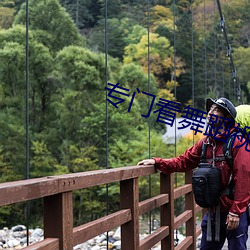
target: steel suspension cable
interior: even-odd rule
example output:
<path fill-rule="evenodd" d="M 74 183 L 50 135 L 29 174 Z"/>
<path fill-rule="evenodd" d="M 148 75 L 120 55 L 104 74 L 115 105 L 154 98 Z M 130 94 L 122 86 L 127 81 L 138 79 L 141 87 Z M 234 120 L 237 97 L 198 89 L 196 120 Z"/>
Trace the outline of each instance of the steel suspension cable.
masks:
<path fill-rule="evenodd" d="M 147 28 L 148 38 L 147 36 L 148 42 L 148 59 L 147 57 L 148 63 L 148 93 L 150 93 L 150 0 L 147 0 L 147 13 L 148 11 L 147 20 Z M 150 148 L 151 142 L 151 133 L 150 115 L 148 118 L 148 158 L 152 157 L 151 156 L 151 146 Z M 152 223 L 152 213 L 150 210 L 149 215 L 149 233 L 151 233 Z M 150 198 L 152 193 L 151 190 L 151 175 L 148 176 L 149 190 L 149 196 Z M 148 95 L 148 106 L 150 109 L 151 101 L 150 103 L 150 98 Z"/>
<path fill-rule="evenodd" d="M 232 75 L 234 87 L 234 92 L 236 91 L 238 102 L 240 104 L 242 103 L 241 90 L 240 82 L 238 81 L 237 80 L 237 74 L 236 69 L 234 63 L 233 57 L 231 49 L 231 46 L 229 42 L 226 28 L 225 21 L 222 11 L 220 0 L 216 0 L 220 16 L 220 21 L 221 31 L 223 32 L 227 47 L 227 55 L 230 61 L 230 66 L 232 71 Z M 236 87 L 236 83 L 237 85 L 237 90 Z"/>
<path fill-rule="evenodd" d="M 228 78 L 229 92 L 229 99 L 231 99 L 231 77 L 229 74 L 228 76 L 229 80 Z M 231 66 L 229 64 L 229 72 L 231 70 Z"/>
<path fill-rule="evenodd" d="M 76 25 L 79 29 L 79 0 L 76 0 Z"/>
<path fill-rule="evenodd" d="M 177 92 L 176 87 L 176 2 L 177 1 L 173 0 L 173 23 L 174 27 L 173 38 L 173 43 L 174 49 L 173 62 L 174 66 L 173 73 L 174 89 L 174 97 L 176 101 L 176 96 Z M 176 121 L 175 124 L 175 157 L 177 153 L 177 140 L 176 136 L 177 132 L 176 133 L 177 127 Z"/>
<path fill-rule="evenodd" d="M 29 179 L 29 0 L 26 0 L 26 44 L 25 48 L 26 64 L 26 90 L 26 121 L 25 119 L 26 127 L 26 170 L 25 179 Z M 26 226 L 27 234 L 26 232 L 27 245 L 29 245 L 29 218 L 30 202 L 26 202 L 25 210 L 26 218 Z"/>
<path fill-rule="evenodd" d="M 192 67 L 191 72 L 192 88 L 192 100 L 193 108 L 195 108 L 195 91 L 194 84 L 195 86 L 194 77 L 194 26 L 193 19 L 194 21 L 193 5 L 193 0 L 191 0 L 191 27 L 192 25 L 191 29 L 191 33 L 192 47 L 192 63 L 191 61 Z M 193 134 L 193 145 L 194 143 L 194 132 Z"/>
<path fill-rule="evenodd" d="M 225 94 L 225 83 L 224 68 L 224 64 L 223 62 L 221 67 L 222 77 L 222 96 L 226 95 Z"/>
<path fill-rule="evenodd" d="M 105 33 L 104 43 L 105 49 L 105 72 L 106 90 L 106 100 L 108 99 L 108 89 L 107 91 L 108 85 L 108 81 L 109 77 L 108 70 L 108 25 L 107 21 L 108 17 L 108 0 L 105 0 L 105 21 L 104 25 Z M 110 168 L 109 167 L 108 157 L 109 137 L 108 129 L 109 127 L 109 121 L 108 116 L 109 112 L 108 107 L 108 102 L 106 101 L 106 122 L 105 120 L 106 126 L 106 169 Z M 107 183 L 106 185 L 106 215 L 108 215 L 109 209 L 109 187 Z M 107 244 L 106 246 L 108 250 L 108 231 L 107 233 Z"/>
<path fill-rule="evenodd" d="M 214 11 L 213 9 L 214 21 L 214 89 L 217 96 L 217 69 L 217 60 L 216 62 L 217 58 L 217 36 L 216 27 L 215 22 L 216 24 L 215 6 L 216 5 L 215 0 L 213 2 Z"/>
<path fill-rule="evenodd" d="M 204 92 L 206 98 L 207 96 L 207 52 L 206 35 L 206 0 L 204 0 Z"/>
<path fill-rule="evenodd" d="M 224 70 L 225 70 L 223 57 L 221 60 L 221 64 L 222 80 L 222 96 L 226 95 L 225 94 L 225 74 Z M 224 49 L 224 40 L 221 41 L 220 39 L 217 41 L 221 43 L 218 45 L 221 45 L 217 47 L 219 47 L 219 53 L 221 59 L 221 54 Z M 220 27 L 222 30 L 223 26 L 223 23 L 220 22 Z"/>
<path fill-rule="evenodd" d="M 192 48 L 192 64 L 191 62 L 192 66 L 191 72 L 192 86 L 192 99 L 193 107 L 195 107 L 195 96 L 194 79 L 194 29 L 193 24 L 194 26 L 193 22 L 194 18 L 193 9 L 193 0 L 191 0 L 191 26 L 192 26 L 191 28 L 192 32 L 191 32 Z"/>
<path fill-rule="evenodd" d="M 225 85 L 224 87 L 225 83 L 224 68 L 224 61 L 222 57 L 221 59 L 221 53 L 223 50 L 223 41 L 218 40 L 218 44 L 220 60 L 220 71 L 221 75 L 222 87 L 222 96 L 226 95 L 225 94 Z"/>
<path fill-rule="evenodd" d="M 174 67 L 173 72 L 174 90 L 174 97 L 176 102 L 177 91 L 176 80 L 176 2 L 177 1 L 173 0 L 173 23 L 174 27 L 173 38 L 173 45 L 174 49 L 173 60 Z M 177 122 L 175 121 L 175 156 L 176 158 L 177 152 Z M 177 228 L 175 232 L 176 234 L 176 239 L 175 237 L 176 245 L 177 245 L 179 241 L 178 237 Z M 177 173 L 175 173 L 175 187 L 177 187 L 177 183 L 178 181 L 177 177 Z"/>

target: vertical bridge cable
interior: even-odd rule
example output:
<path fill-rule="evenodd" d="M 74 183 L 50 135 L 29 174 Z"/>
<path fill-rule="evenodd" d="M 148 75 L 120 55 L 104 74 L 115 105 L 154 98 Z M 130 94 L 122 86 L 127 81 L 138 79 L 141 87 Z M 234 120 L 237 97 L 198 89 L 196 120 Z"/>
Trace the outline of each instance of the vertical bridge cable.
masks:
<path fill-rule="evenodd" d="M 228 75 L 228 79 L 229 93 L 229 99 L 231 99 L 231 77 L 232 76 Z M 231 68 L 230 64 L 229 67 L 229 73 L 231 69 Z"/>
<path fill-rule="evenodd" d="M 220 23 L 221 31 L 223 32 L 227 47 L 227 55 L 230 61 L 230 68 L 232 69 L 232 73 L 234 85 L 233 93 L 234 91 L 234 94 L 236 90 L 236 92 L 239 105 L 240 104 L 242 103 L 241 91 L 241 87 L 239 82 L 238 80 L 237 90 L 236 88 L 237 80 L 237 76 L 236 69 L 234 63 L 232 54 L 231 47 L 230 43 L 229 43 L 226 29 L 225 20 L 223 15 L 221 6 L 220 1 L 221 0 L 217 0 L 217 4 L 220 16 Z"/>
<path fill-rule="evenodd" d="M 193 20 L 194 20 L 193 5 L 193 0 L 191 0 L 191 27 L 192 25 L 191 29 L 192 33 L 191 31 L 192 47 L 192 63 L 191 61 L 192 67 L 191 71 L 192 87 L 192 99 L 193 109 L 195 106 L 195 95 L 194 88 L 195 90 L 194 85 L 194 30 L 193 23 L 194 25 Z M 193 145 L 194 143 L 194 132 L 193 134 Z"/>
<path fill-rule="evenodd" d="M 150 0 L 147 0 L 147 13 L 148 11 L 147 18 L 147 22 L 148 40 L 148 76 L 148 93 L 150 93 Z M 150 115 L 148 118 L 148 158 L 152 157 L 151 156 L 151 150 L 150 146 L 151 142 L 150 137 L 151 136 L 150 129 L 151 128 L 150 123 Z M 152 222 L 151 221 L 151 210 L 149 213 L 149 233 L 151 233 Z M 149 186 L 149 197 L 151 197 L 151 175 L 148 176 Z M 148 97 L 148 107 L 150 108 L 151 103 L 150 102 L 150 97 Z"/>
<path fill-rule="evenodd" d="M 204 0 L 204 89 L 205 99 L 207 96 L 207 53 L 206 48 L 207 50 L 206 39 L 206 0 Z"/>
<path fill-rule="evenodd" d="M 176 90 L 176 29 L 175 25 L 176 27 L 176 22 L 175 18 L 176 14 L 176 4 L 175 0 L 173 0 L 173 23 L 174 27 L 173 38 L 173 43 L 174 49 L 173 62 L 174 66 L 173 71 L 174 90 L 174 97 L 176 101 L 176 93 L 177 95 Z M 176 133 L 177 125 L 175 121 L 175 157 L 177 153 L 176 143 L 177 145 L 176 137 L 177 137 L 176 135 L 177 131 Z"/>
<path fill-rule="evenodd" d="M 225 77 L 224 73 L 226 72 L 224 72 L 225 68 L 224 65 L 224 61 L 222 57 L 221 64 L 222 80 L 222 96 L 225 96 Z M 224 48 L 224 42 L 222 41 L 220 41 L 219 52 L 220 50 L 219 55 L 220 55 Z M 220 28 L 223 33 L 224 23 L 221 19 L 220 24 Z"/>
<path fill-rule="evenodd" d="M 175 20 L 176 12 L 176 4 L 175 0 L 173 0 L 173 24 L 174 28 L 173 33 L 173 45 L 174 49 L 173 60 L 173 72 L 174 90 L 174 98 L 176 102 L 176 93 L 177 95 L 176 88 L 176 18 Z M 177 125 L 175 120 L 175 148 L 174 153 L 176 157 L 177 151 Z M 177 176 L 175 173 L 175 186 L 177 183 Z"/>
<path fill-rule="evenodd" d="M 217 82 L 217 36 L 216 27 L 215 22 L 216 24 L 215 6 L 216 5 L 215 0 L 213 2 L 213 7 L 214 23 L 214 91 L 217 97 L 218 93 Z"/>
<path fill-rule="evenodd" d="M 108 95 L 108 89 L 107 91 L 108 85 L 108 76 L 109 78 L 108 71 L 108 29 L 107 19 L 108 17 L 108 0 L 105 0 L 105 39 L 105 67 L 106 71 L 105 71 L 106 89 L 106 99 L 107 101 Z M 107 170 L 109 165 L 108 158 L 108 145 L 109 147 L 108 140 L 109 135 L 108 132 L 108 102 L 106 101 L 106 168 Z M 107 183 L 106 185 L 106 215 L 108 215 L 109 207 L 109 188 Z M 107 250 L 108 248 L 108 231 L 107 233 Z"/>
<path fill-rule="evenodd" d="M 79 29 L 79 0 L 76 0 L 76 25 Z"/>
<path fill-rule="evenodd" d="M 174 50 L 173 61 L 174 67 L 173 72 L 174 90 L 174 97 L 176 102 L 177 89 L 176 82 L 176 2 L 177 1 L 173 0 L 173 23 L 174 27 L 173 38 L 173 44 Z M 177 154 L 177 123 L 175 120 L 175 158 Z M 175 242 L 176 240 L 176 245 L 178 245 L 179 239 L 178 240 L 177 228 L 176 231 L 176 235 Z M 175 173 L 175 187 L 177 187 L 177 173 Z"/>
<path fill-rule="evenodd" d="M 29 179 L 29 8 L 29 2 L 30 1 L 26 0 L 26 45 L 25 49 L 26 57 L 26 174 L 25 179 Z M 25 209 L 26 217 L 26 222 L 27 236 L 26 234 L 27 240 L 27 245 L 29 245 L 29 210 L 30 206 L 28 205 L 31 203 L 27 202 L 26 203 Z"/>

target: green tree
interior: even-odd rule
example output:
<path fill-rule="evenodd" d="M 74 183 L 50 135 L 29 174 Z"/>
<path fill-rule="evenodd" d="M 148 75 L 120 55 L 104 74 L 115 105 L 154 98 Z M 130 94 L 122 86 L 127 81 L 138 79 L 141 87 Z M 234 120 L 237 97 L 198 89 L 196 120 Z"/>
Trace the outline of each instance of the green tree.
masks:
<path fill-rule="evenodd" d="M 84 45 L 84 41 L 73 21 L 70 16 L 62 6 L 60 5 L 58 0 L 42 0 L 38 2 L 34 0 L 30 0 L 29 3 L 29 21 L 30 19 L 29 28 L 31 30 L 36 31 L 36 39 L 47 47 L 54 52 L 62 49 L 66 46 L 73 45 Z M 26 25 L 26 7 L 24 3 L 15 18 L 14 25 L 19 24 Z"/>
<path fill-rule="evenodd" d="M 4 156 L 4 161 L 15 174 L 11 175 L 7 175 L 10 173 L 6 170 L 6 180 L 22 179 L 25 175 L 25 132 L 25 104 L 23 84 L 25 82 L 24 73 L 24 65 L 25 55 L 23 46 L 15 42 L 6 42 L 1 44 L 0 51 L 0 73 L 1 93 L 0 104 L 1 110 L 0 114 L 1 118 L 0 127 L 0 139 L 3 144 L 2 144 Z"/>
<path fill-rule="evenodd" d="M 227 4 L 222 5 L 223 11 L 226 21 L 227 32 L 232 36 L 231 39 L 231 43 L 238 47 L 239 46 L 241 45 L 245 47 L 245 46 L 249 46 L 249 17 L 250 5 L 249 1 L 242 0 L 236 1 L 229 0 Z"/>
<path fill-rule="evenodd" d="M 11 27 L 14 17 L 14 12 L 16 11 L 12 8 L 5 7 L 1 7 L 1 4 L 0 7 L 0 30 L 1 28 L 6 29 L 10 27 Z"/>
<path fill-rule="evenodd" d="M 173 78 L 174 61 L 173 60 L 173 48 L 170 43 L 165 37 L 161 37 L 155 33 L 150 33 L 149 40 L 150 38 L 150 69 L 151 73 L 155 75 L 156 79 L 157 79 L 158 87 L 162 88 L 166 88 L 166 82 L 172 80 Z M 132 44 L 128 45 L 125 49 L 124 64 L 133 62 L 142 66 L 146 73 L 148 69 L 148 36 L 146 35 L 141 38 L 140 42 L 136 44 Z M 183 63 L 180 58 L 177 58 L 178 63 L 175 64 L 179 66 L 175 68 L 177 77 L 183 70 Z"/>
<path fill-rule="evenodd" d="M 104 19 L 100 20 L 97 26 L 92 29 L 87 36 L 88 46 L 91 50 L 96 51 L 105 52 L 107 49 L 107 53 L 112 57 L 117 58 L 121 61 L 124 54 L 124 49 L 128 42 L 127 38 L 130 34 L 135 23 L 134 21 L 126 17 L 121 19 L 115 18 L 111 18 L 107 19 L 107 48 L 105 46 L 104 40 L 103 40 L 105 29 Z"/>
<path fill-rule="evenodd" d="M 174 29 L 174 20 L 173 13 L 171 9 L 166 7 L 162 5 L 156 5 L 151 8 L 150 17 L 151 24 L 150 27 L 155 32 L 156 28 L 160 26 L 164 26 L 164 27 L 169 29 L 172 30 Z"/>
<path fill-rule="evenodd" d="M 69 0 L 60 0 L 61 4 L 65 7 L 70 14 L 76 25 L 79 29 L 88 29 L 92 27 L 97 24 L 98 20 L 102 17 L 100 17 L 101 11 L 101 5 L 98 0 L 87 0 L 83 1 Z"/>
<path fill-rule="evenodd" d="M 31 149 L 33 156 L 30 162 L 30 176 L 31 178 L 38 177 L 42 177 L 52 175 L 56 174 L 55 173 L 55 169 L 56 161 L 48 150 L 46 144 L 45 146 L 44 142 L 33 141 L 32 144 Z"/>
<path fill-rule="evenodd" d="M 18 180 L 26 178 L 25 177 L 25 134 L 24 121 L 21 116 L 17 116 L 15 112 L 13 112 L 13 108 L 6 108 L 8 109 L 3 109 L 0 115 L 1 120 L 0 125 L 0 133 L 1 149 L 1 153 L 3 156 L 3 168 L 1 168 L 1 182 Z"/>
<path fill-rule="evenodd" d="M 30 93 L 31 103 L 31 124 L 36 131 L 41 131 L 45 123 L 47 122 L 45 114 L 49 105 L 51 93 L 55 92 L 50 76 L 52 69 L 52 58 L 49 49 L 35 39 L 34 33 L 30 30 L 29 49 L 30 54 L 29 59 L 29 84 L 31 89 Z M 24 101 L 19 100 L 25 96 L 25 69 L 26 65 L 25 60 L 25 27 L 16 24 L 13 28 L 0 32 L 0 41 L 2 41 L 2 48 L 0 54 L 2 66 L 1 68 L 3 85 L 4 87 L 5 95 L 10 96 L 15 96 L 17 103 L 12 103 L 16 107 L 20 106 L 19 108 L 24 114 Z M 13 97 L 12 101 L 16 100 Z"/>
<path fill-rule="evenodd" d="M 234 55 L 236 67 L 238 70 L 238 74 L 240 77 L 241 78 L 237 80 L 242 84 L 242 88 L 244 91 L 247 99 L 245 101 L 247 104 L 250 100 L 249 96 L 250 90 L 250 74 L 249 69 L 250 65 L 249 64 L 250 48 L 238 47 L 240 48 L 235 49 Z"/>

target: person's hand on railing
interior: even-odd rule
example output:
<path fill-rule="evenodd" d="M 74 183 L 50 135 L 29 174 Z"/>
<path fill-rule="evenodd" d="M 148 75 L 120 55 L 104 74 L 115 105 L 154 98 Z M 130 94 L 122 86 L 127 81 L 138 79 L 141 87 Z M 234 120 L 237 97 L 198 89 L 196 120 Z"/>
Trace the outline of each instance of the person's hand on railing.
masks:
<path fill-rule="evenodd" d="M 143 160 L 137 163 L 137 165 L 155 165 L 155 160 L 153 159 L 146 159 L 144 160 Z"/>

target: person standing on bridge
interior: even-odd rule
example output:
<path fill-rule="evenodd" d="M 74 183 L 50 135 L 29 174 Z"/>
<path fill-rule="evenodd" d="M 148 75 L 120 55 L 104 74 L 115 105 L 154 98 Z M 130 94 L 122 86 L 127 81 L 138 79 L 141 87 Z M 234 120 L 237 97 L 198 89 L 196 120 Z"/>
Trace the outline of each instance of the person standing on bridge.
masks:
<path fill-rule="evenodd" d="M 243 250 L 247 249 L 246 243 L 248 236 L 248 218 L 247 209 L 250 198 L 250 152 L 246 151 L 250 149 L 249 144 L 246 148 L 241 146 L 245 141 L 237 136 L 232 146 L 233 166 L 232 173 L 229 165 L 225 159 L 220 161 L 214 161 L 215 167 L 221 169 L 221 184 L 223 191 L 227 187 L 231 176 L 233 183 L 233 198 L 224 192 L 220 197 L 220 230 L 219 241 L 215 236 L 215 211 L 207 212 L 203 218 L 201 225 L 202 229 L 201 250 L 221 250 L 227 237 L 229 250 Z M 201 160 L 202 147 L 203 143 L 207 144 L 206 155 L 206 159 L 213 159 L 223 157 L 223 139 L 228 138 L 228 133 L 232 134 L 238 130 L 238 126 L 235 122 L 237 112 L 233 104 L 227 99 L 223 97 L 215 100 L 210 98 L 206 100 L 206 106 L 208 114 L 207 118 L 207 122 L 210 129 L 211 135 L 206 136 L 191 147 L 178 157 L 169 159 L 165 159 L 154 157 L 150 159 L 141 160 L 137 165 L 153 165 L 163 173 L 167 174 L 175 172 L 184 172 L 193 170 L 198 166 Z M 208 234 L 207 228 L 208 220 L 210 216 L 212 225 L 211 229 L 212 233 L 212 240 L 208 240 L 207 236 Z M 228 125 L 216 118 L 224 118 L 232 120 L 234 124 Z"/>

